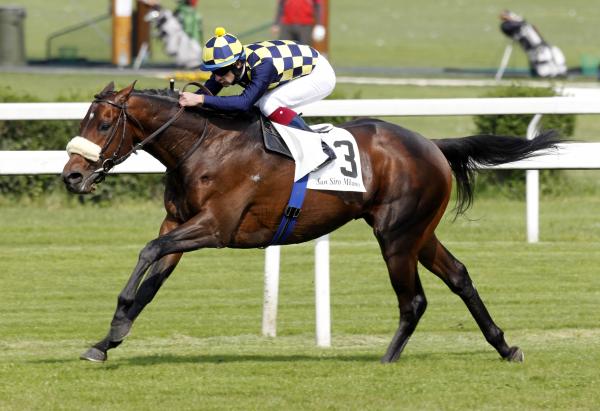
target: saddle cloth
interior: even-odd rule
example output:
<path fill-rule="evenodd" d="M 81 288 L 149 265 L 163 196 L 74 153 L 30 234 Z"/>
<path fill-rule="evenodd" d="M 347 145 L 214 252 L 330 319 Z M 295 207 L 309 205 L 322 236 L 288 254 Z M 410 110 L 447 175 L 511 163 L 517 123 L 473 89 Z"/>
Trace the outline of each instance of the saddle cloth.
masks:
<path fill-rule="evenodd" d="M 346 130 L 327 124 L 314 125 L 310 127 L 316 132 L 310 132 L 272 123 L 287 146 L 296 165 L 294 178 L 294 182 L 309 174 L 307 188 L 311 189 L 341 191 L 366 192 L 363 182 L 359 150 L 354 137 Z M 328 158 L 321 146 L 322 141 L 334 150 L 337 158 L 319 169 Z"/>

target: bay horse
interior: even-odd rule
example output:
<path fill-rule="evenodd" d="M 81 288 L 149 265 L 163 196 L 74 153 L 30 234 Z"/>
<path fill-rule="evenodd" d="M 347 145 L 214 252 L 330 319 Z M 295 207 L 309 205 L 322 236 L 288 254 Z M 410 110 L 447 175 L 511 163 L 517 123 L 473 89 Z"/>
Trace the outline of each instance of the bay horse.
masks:
<path fill-rule="evenodd" d="M 158 236 L 141 249 L 137 264 L 119 297 L 108 335 L 81 355 L 82 359 L 100 362 L 107 360 L 107 351 L 122 343 L 136 319 L 174 270 L 183 253 L 208 247 L 255 248 L 269 246 L 290 196 L 295 166 L 291 159 L 265 151 L 260 122 L 256 116 L 225 116 L 199 109 L 178 107 L 178 93 L 168 89 L 136 91 L 133 84 L 117 92 L 112 82 L 95 97 L 81 124 L 79 139 L 96 150 L 72 152 L 61 175 L 67 189 L 74 193 L 90 193 L 112 166 L 123 161 L 137 149 L 143 148 L 166 167 L 164 202 L 166 213 Z M 435 230 L 450 200 L 453 174 L 457 182 L 457 216 L 472 203 L 474 173 L 480 165 L 497 165 L 532 156 L 537 150 L 554 147 L 561 140 L 551 131 L 529 141 L 518 138 L 487 135 L 431 140 L 400 126 L 374 119 L 358 119 L 340 125 L 355 137 L 360 153 L 360 162 L 366 193 L 309 190 L 295 228 L 284 244 L 306 242 L 331 232 L 353 219 L 363 218 L 372 228 L 380 247 L 399 306 L 399 325 L 381 361 L 387 363 L 398 360 L 427 305 L 417 268 L 418 262 L 438 277 L 463 300 L 486 339 L 506 361 L 524 361 L 522 349 L 507 344 L 502 330 L 495 324 L 472 282 L 465 266 L 452 255 L 436 237 Z"/>

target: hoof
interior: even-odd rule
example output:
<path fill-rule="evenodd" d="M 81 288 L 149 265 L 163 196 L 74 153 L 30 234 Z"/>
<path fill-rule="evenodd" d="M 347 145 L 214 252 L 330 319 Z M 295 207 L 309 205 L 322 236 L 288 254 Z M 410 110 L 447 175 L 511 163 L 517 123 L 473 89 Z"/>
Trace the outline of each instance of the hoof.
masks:
<path fill-rule="evenodd" d="M 523 363 L 525 358 L 524 354 L 520 348 L 515 346 L 510 348 L 508 356 L 504 359 L 510 362 L 516 362 Z"/>
<path fill-rule="evenodd" d="M 102 351 L 95 347 L 91 347 L 91 348 L 81 355 L 80 358 L 82 360 L 86 360 L 92 362 L 105 362 L 107 359 L 107 353 Z"/>

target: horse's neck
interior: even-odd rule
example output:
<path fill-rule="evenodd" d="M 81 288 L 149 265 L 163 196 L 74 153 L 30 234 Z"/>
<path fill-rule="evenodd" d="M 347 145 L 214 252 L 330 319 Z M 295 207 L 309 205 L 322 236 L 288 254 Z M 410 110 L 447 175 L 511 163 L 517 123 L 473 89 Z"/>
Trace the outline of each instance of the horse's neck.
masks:
<path fill-rule="evenodd" d="M 226 146 L 235 151 L 236 141 L 242 142 L 235 138 L 241 134 L 247 134 L 244 139 L 245 145 L 257 135 L 255 131 L 256 123 L 244 120 L 222 118 L 196 114 L 185 111 L 173 124 L 156 137 L 144 148 L 170 170 L 175 168 L 188 158 L 192 151 L 201 150 L 208 151 L 210 145 L 216 143 L 231 142 Z M 154 113 L 149 113 L 145 116 L 150 119 L 147 124 L 143 124 L 145 131 L 145 137 L 159 128 L 173 117 L 177 111 L 175 107 L 160 107 L 160 105 L 152 105 L 156 108 Z"/>

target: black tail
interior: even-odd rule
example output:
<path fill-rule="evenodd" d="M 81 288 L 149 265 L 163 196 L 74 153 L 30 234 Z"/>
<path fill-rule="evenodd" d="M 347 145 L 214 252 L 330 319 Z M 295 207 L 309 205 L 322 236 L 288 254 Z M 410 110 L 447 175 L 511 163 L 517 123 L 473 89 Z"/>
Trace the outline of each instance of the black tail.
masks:
<path fill-rule="evenodd" d="M 553 148 L 562 141 L 555 131 L 549 131 L 541 134 L 531 141 L 520 138 L 489 135 L 478 135 L 460 138 L 455 138 L 432 140 L 440 149 L 448 160 L 457 182 L 457 203 L 455 208 L 457 215 L 463 213 L 471 206 L 473 199 L 473 181 L 474 173 L 482 166 L 489 166 L 512 162 L 534 156 L 536 151 L 549 148 Z"/>

